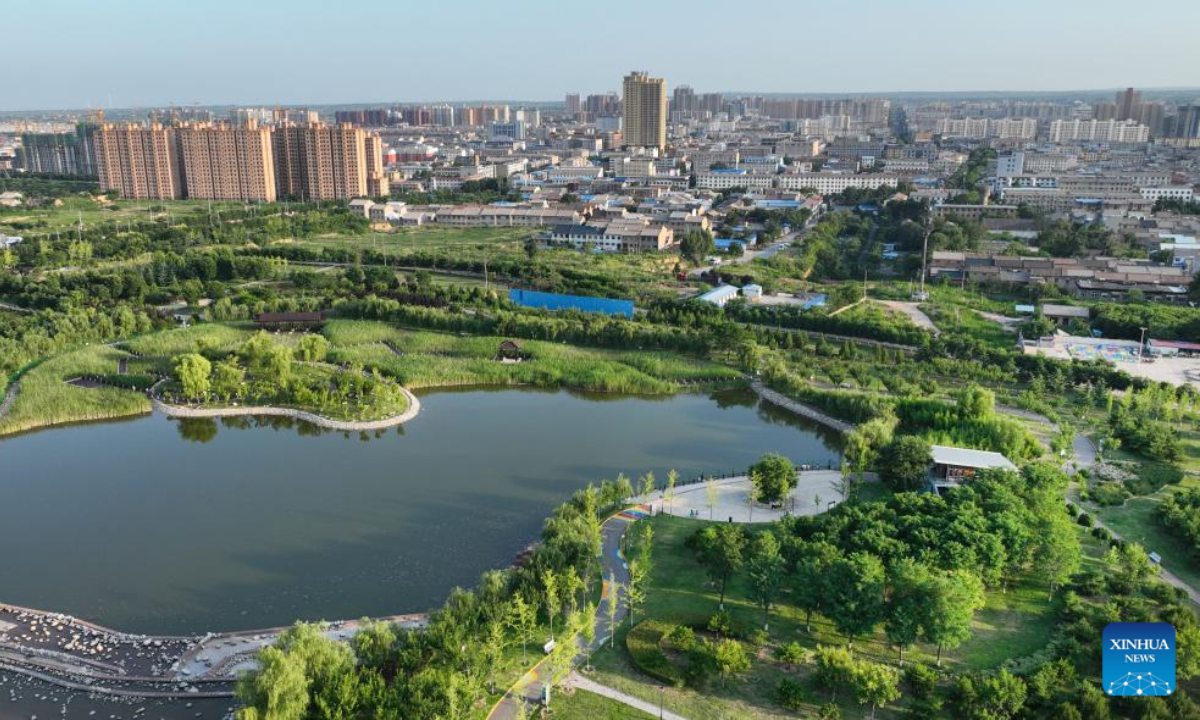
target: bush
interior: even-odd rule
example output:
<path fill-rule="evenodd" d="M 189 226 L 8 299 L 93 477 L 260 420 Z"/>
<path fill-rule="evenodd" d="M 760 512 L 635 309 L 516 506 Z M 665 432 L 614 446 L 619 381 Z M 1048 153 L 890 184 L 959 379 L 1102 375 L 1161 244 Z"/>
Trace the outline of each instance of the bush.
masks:
<path fill-rule="evenodd" d="M 1127 488 L 1122 484 L 1117 482 L 1099 482 L 1092 487 L 1089 496 L 1091 500 L 1102 506 L 1114 506 L 1121 505 L 1131 494 Z"/>
<path fill-rule="evenodd" d="M 678 649 L 685 651 L 692 649 L 696 643 L 696 639 L 692 628 L 682 625 L 678 625 L 669 632 L 665 639 Z"/>
<path fill-rule="evenodd" d="M 625 641 L 626 648 L 634 665 L 643 673 L 661 682 L 676 687 L 681 687 L 684 683 L 683 675 L 662 651 L 661 644 L 664 638 L 671 634 L 675 628 L 669 624 L 654 620 L 647 620 L 640 623 L 628 632 Z"/>
<path fill-rule="evenodd" d="M 809 700 L 808 695 L 803 686 L 799 681 L 787 677 L 780 679 L 777 689 L 780 704 L 789 710 L 798 711 L 806 705 Z"/>
<path fill-rule="evenodd" d="M 927 665 L 917 663 L 911 665 L 906 669 L 905 680 L 908 685 L 913 696 L 922 699 L 930 697 L 935 690 L 939 677 L 937 671 Z"/>
<path fill-rule="evenodd" d="M 1084 527 L 1091 528 L 1094 524 L 1093 518 L 1086 512 L 1081 512 L 1076 519 L 1078 524 Z"/>
<path fill-rule="evenodd" d="M 711 617 L 706 626 L 707 630 L 721 636 L 726 637 L 734 635 L 734 628 L 731 614 L 726 610 L 720 610 Z"/>
<path fill-rule="evenodd" d="M 778 661 L 787 665 L 797 665 L 805 663 L 808 659 L 809 653 L 804 647 L 797 642 L 791 642 L 781 645 L 776 649 L 775 656 Z"/>

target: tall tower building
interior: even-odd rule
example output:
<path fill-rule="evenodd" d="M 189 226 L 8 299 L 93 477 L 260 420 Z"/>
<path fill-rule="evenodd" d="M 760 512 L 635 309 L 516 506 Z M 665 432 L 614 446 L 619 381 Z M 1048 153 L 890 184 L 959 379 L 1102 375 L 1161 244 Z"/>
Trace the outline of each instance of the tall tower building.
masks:
<path fill-rule="evenodd" d="M 256 120 L 250 118 L 241 126 L 209 124 L 184 124 L 174 129 L 181 162 L 184 195 L 190 199 L 231 200 L 272 202 L 277 198 L 275 173 L 270 128 L 258 126 Z"/>
<path fill-rule="evenodd" d="M 565 96 L 565 114 L 569 116 L 573 116 L 581 111 L 581 101 L 579 93 L 570 93 Z"/>
<path fill-rule="evenodd" d="M 646 72 L 632 72 L 624 78 L 623 89 L 623 138 L 627 146 L 664 148 L 666 143 L 667 96 L 665 79 L 660 78 L 650 78 Z"/>
<path fill-rule="evenodd" d="M 1140 109 L 1142 104 L 1141 93 L 1133 88 L 1127 88 L 1126 90 L 1117 92 L 1115 96 L 1116 114 L 1115 120 L 1139 119 L 1140 115 Z"/>
<path fill-rule="evenodd" d="M 96 170 L 102 191 L 118 191 L 122 197 L 136 199 L 178 199 L 183 197 L 183 186 L 173 128 L 153 123 L 148 126 L 133 124 L 104 124 L 95 129 L 93 138 L 96 160 Z"/>

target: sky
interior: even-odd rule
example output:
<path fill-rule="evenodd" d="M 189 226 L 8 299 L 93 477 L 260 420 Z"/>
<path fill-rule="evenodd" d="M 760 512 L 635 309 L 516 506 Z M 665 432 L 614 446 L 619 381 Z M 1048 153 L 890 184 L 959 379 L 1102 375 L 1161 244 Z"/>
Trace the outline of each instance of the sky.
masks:
<path fill-rule="evenodd" d="M 608 0 L 588 3 L 565 0 L 403 0 L 372 4 L 309 0 L 4 0 L 0 5 L 0 27 L 4 28 L 0 110 L 214 104 L 275 105 L 480 100 L 559 101 L 565 93 L 619 90 L 621 77 L 634 68 L 704 91 L 876 93 L 903 91 L 1039 91 L 1142 87 L 1200 86 L 1200 1 L 1191 0 L 1010 0 L 1003 4 L 939 0 L 686 0 Z"/>

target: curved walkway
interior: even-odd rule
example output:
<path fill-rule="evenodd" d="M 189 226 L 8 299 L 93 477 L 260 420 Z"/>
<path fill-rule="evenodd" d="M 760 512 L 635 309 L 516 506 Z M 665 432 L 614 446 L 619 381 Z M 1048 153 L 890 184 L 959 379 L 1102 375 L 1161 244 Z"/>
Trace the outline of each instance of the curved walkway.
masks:
<path fill-rule="evenodd" d="M 383 429 L 408 422 L 420 413 L 420 403 L 417 397 L 405 388 L 401 388 L 408 402 L 408 408 L 401 414 L 373 421 L 339 421 L 299 409 L 265 406 L 224 407 L 220 408 L 196 408 L 169 404 L 158 398 L 156 394 L 151 393 L 150 399 L 154 408 L 171 417 L 190 418 L 202 418 L 240 416 L 283 416 L 305 421 L 321 427 L 337 430 L 354 431 L 365 431 Z"/>

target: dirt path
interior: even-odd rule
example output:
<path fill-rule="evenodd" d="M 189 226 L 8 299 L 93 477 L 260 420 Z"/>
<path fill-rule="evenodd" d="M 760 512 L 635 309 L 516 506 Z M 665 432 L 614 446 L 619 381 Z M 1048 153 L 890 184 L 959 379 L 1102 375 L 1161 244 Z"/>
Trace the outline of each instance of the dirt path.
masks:
<path fill-rule="evenodd" d="M 904 314 L 910 318 L 914 324 L 921 328 L 929 331 L 935 334 L 939 334 L 939 330 L 928 316 L 919 308 L 919 304 L 915 302 L 891 301 L 882 301 L 875 301 L 890 309 Z"/>

